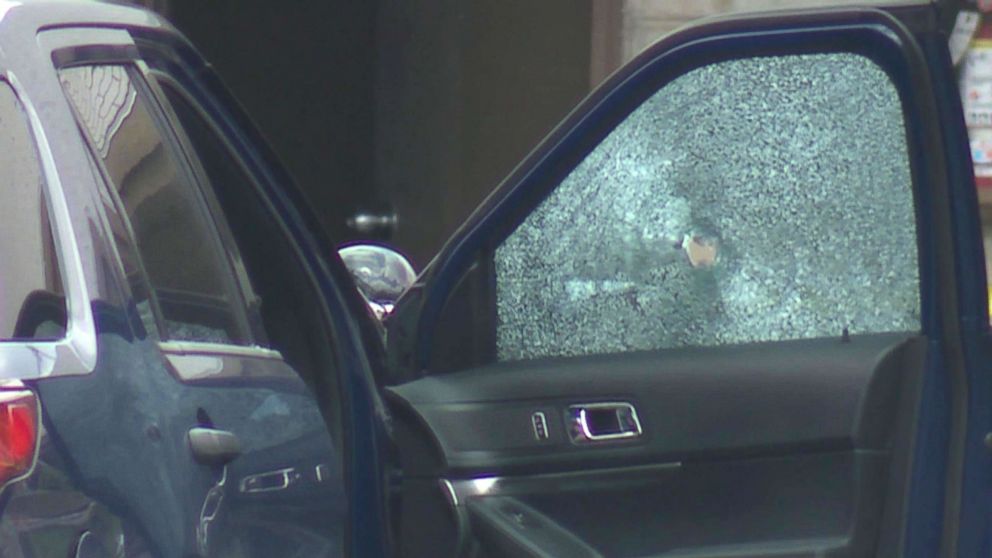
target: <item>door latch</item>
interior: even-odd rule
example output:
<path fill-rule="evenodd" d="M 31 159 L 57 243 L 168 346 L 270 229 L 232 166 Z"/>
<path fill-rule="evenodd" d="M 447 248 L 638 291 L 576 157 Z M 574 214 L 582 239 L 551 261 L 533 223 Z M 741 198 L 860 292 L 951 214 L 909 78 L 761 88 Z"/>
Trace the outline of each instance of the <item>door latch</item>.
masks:
<path fill-rule="evenodd" d="M 569 435 L 573 443 L 580 443 L 622 440 L 636 438 L 642 435 L 642 428 L 636 411 L 632 404 L 625 402 L 603 402 L 571 405 L 568 409 Z"/>
<path fill-rule="evenodd" d="M 293 467 L 262 473 L 247 476 L 242 479 L 240 485 L 240 492 L 249 494 L 254 493 L 272 492 L 285 490 L 295 483 L 300 480 L 301 476 Z"/>

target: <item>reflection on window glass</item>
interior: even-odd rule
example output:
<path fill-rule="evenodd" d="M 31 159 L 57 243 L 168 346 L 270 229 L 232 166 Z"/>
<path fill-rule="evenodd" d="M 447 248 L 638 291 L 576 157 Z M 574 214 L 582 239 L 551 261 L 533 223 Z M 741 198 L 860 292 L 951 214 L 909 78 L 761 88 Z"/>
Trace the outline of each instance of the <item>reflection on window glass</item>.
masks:
<path fill-rule="evenodd" d="M 66 308 L 46 200 L 43 191 L 43 179 L 35 145 L 22 107 L 8 84 L 0 81 L 0 167 L 3 171 L 0 205 L 0 238 L 17 240 L 0 244 L 0 340 L 49 340 L 63 337 L 66 329 Z"/>
<path fill-rule="evenodd" d="M 130 222 L 144 269 L 153 290 L 167 337 L 177 340 L 229 343 L 245 343 L 232 308 L 229 279 L 223 259 L 195 192 L 164 142 L 152 116 L 123 66 L 71 67 L 60 72 L 64 88 L 106 169 Z M 147 316 L 152 300 L 138 300 L 140 310 Z"/>
<path fill-rule="evenodd" d="M 846 328 L 851 334 L 919 329 L 919 287 L 911 177 L 900 100 L 887 75 L 870 60 L 850 53 L 741 59 L 699 68 L 669 83 L 622 122 L 495 251 L 498 320 L 496 349 L 503 360 L 837 336 Z"/>
<path fill-rule="evenodd" d="M 181 127 L 191 144 L 192 150 L 206 174 L 207 181 L 211 188 L 206 194 L 215 202 L 217 220 L 230 231 L 229 218 L 233 213 L 236 220 L 255 230 L 259 225 L 258 221 L 253 222 L 249 212 L 239 208 L 229 208 L 225 211 L 217 198 L 219 191 L 238 192 L 237 196 L 243 196 L 253 188 L 252 182 L 229 147 L 194 107 L 168 80 L 158 80 L 158 84 L 165 98 L 171 106 L 177 119 L 177 125 Z M 265 254 L 266 249 L 244 234 L 232 234 L 237 246 L 230 248 L 231 261 L 249 300 L 255 301 L 247 311 L 254 325 L 255 343 L 262 346 L 269 346 L 269 337 L 262 322 L 261 310 L 266 304 L 253 287 L 242 254 L 255 253 L 271 265 L 271 258 Z M 279 309 L 277 304 L 266 307 L 270 313 Z"/>

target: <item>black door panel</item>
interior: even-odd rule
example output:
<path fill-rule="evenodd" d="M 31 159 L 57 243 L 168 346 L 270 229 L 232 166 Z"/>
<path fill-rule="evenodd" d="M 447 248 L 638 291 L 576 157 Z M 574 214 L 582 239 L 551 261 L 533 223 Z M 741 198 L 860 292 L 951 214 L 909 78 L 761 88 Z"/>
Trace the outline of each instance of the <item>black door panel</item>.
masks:
<path fill-rule="evenodd" d="M 611 484 L 608 478 L 584 487 L 573 481 L 572 487 L 559 487 L 551 476 L 540 480 L 550 487 L 513 497 L 608 557 L 674 556 L 776 556 L 775 549 L 790 549 L 797 556 L 819 556 L 815 552 L 844 549 L 843 556 L 863 556 L 874 547 L 875 525 L 864 518 L 877 517 L 883 504 L 886 458 L 885 452 L 851 451 L 803 454 L 782 457 L 686 462 L 632 482 L 623 469 L 612 472 L 619 481 Z M 504 495 L 468 499 L 468 509 L 471 516 L 475 500 L 484 508 L 487 500 L 502 500 Z M 512 480 L 504 483 L 509 494 L 516 492 Z M 518 512 L 525 517 L 514 522 L 527 524 L 528 511 Z M 472 516 L 473 530 L 480 521 Z"/>
<path fill-rule="evenodd" d="M 448 522 L 453 531 L 496 556 L 581 556 L 586 547 L 605 556 L 861 556 L 873 550 L 890 487 L 890 455 L 896 423 L 908 421 L 926 359 L 926 338 L 909 334 L 882 334 L 837 338 L 509 363 L 418 380 L 389 390 L 397 415 L 407 486 L 438 493 L 431 506 L 404 501 L 405 534 L 428 522 Z M 573 442 L 566 430 L 572 405 L 608 401 L 630 402 L 636 409 L 643 432 L 640 437 L 600 442 Z M 539 412 L 547 418 L 548 438 L 540 440 L 532 418 Z M 449 510 L 437 505 L 447 496 Z"/>
<path fill-rule="evenodd" d="M 716 457 L 852 449 L 886 449 L 900 382 L 923 371 L 923 339 L 905 334 L 854 337 L 847 343 L 840 338 L 702 349 L 685 349 L 636 354 L 502 364 L 464 372 L 426 378 L 388 390 L 400 405 L 409 405 L 437 439 L 449 471 L 494 470 L 565 469 L 577 459 L 604 465 L 642 463 L 693 457 Z M 628 401 L 636 408 L 644 433 L 636 439 L 583 444 L 571 443 L 565 430 L 568 406 L 603 401 Z M 550 438 L 538 440 L 531 419 L 536 412 L 546 413 Z"/>
<path fill-rule="evenodd" d="M 601 558 L 601 554 L 550 518 L 519 500 L 509 497 L 491 497 L 474 500 L 467 504 L 473 529 L 479 533 L 480 540 L 500 554 L 509 556 L 536 557 L 569 556 L 577 558 Z"/>

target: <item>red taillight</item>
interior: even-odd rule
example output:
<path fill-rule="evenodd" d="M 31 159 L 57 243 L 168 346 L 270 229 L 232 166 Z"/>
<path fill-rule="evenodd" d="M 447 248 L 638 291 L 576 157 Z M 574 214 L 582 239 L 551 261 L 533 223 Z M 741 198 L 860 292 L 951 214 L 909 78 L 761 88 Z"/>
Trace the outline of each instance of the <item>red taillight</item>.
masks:
<path fill-rule="evenodd" d="M 32 391 L 18 390 L 16 391 L 0 391 L 0 487 L 29 473 L 34 463 L 38 436 L 38 402 Z"/>

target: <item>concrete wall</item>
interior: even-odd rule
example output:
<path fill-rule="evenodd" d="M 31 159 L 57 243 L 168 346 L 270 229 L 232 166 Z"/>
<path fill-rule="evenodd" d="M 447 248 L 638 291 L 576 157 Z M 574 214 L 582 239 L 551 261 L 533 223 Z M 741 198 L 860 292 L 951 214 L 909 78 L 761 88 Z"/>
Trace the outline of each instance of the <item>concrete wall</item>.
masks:
<path fill-rule="evenodd" d="M 623 0 L 622 61 L 629 60 L 638 53 L 664 35 L 698 18 L 727 13 L 787 9 L 815 6 L 839 5 L 857 2 L 842 0 Z M 598 0 L 606 3 L 611 0 Z"/>

